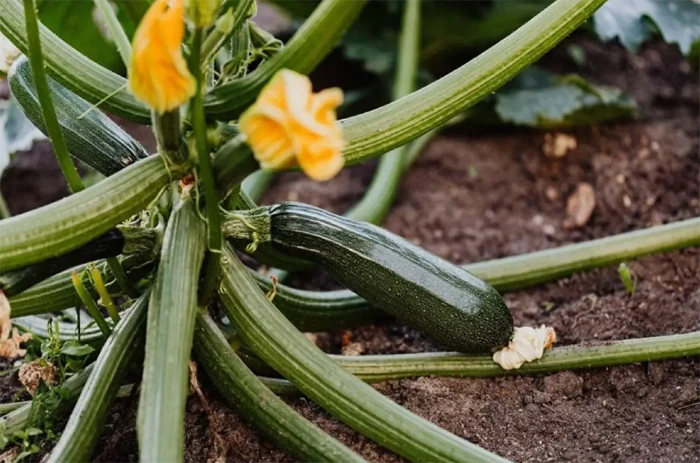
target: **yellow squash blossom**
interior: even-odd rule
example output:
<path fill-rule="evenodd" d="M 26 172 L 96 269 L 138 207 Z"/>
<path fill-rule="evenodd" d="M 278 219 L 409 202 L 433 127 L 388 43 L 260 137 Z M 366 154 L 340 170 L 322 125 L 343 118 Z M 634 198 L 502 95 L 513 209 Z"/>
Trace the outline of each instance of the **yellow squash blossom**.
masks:
<path fill-rule="evenodd" d="M 156 0 L 147 11 L 134 35 L 132 60 L 129 72 L 129 89 L 135 97 L 152 108 L 160 114 L 172 110 L 186 102 L 194 94 L 196 85 L 183 56 L 181 47 L 185 32 L 184 11 L 184 0 Z"/>
<path fill-rule="evenodd" d="M 317 94 L 312 92 L 311 83 L 307 77 L 289 70 L 281 70 L 261 92 L 255 104 L 248 109 L 240 118 L 239 125 L 241 132 L 245 134 L 256 158 L 264 169 L 276 169 L 298 164 L 310 178 L 321 181 L 327 180 L 335 176 L 343 166 L 342 150 L 344 145 L 341 129 L 336 118 L 336 109 L 343 101 L 342 91 L 336 88 L 323 90 Z"/>

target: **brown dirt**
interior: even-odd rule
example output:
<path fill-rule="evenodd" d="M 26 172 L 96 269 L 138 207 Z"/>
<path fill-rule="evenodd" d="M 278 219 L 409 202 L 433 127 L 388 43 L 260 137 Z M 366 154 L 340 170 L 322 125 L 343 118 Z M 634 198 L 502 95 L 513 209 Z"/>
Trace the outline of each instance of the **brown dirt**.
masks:
<path fill-rule="evenodd" d="M 512 255 L 605 236 L 700 215 L 698 96 L 697 75 L 691 75 L 671 47 L 655 45 L 632 57 L 614 46 L 604 47 L 584 42 L 591 66 L 601 70 L 597 82 L 620 85 L 641 100 L 641 120 L 571 131 L 579 145 L 563 159 L 553 160 L 542 155 L 543 134 L 514 131 L 476 134 L 464 128 L 456 128 L 434 140 L 403 180 L 395 205 L 384 226 L 452 262 L 468 262 Z M 375 387 L 396 402 L 452 432 L 514 461 L 634 462 L 641 461 L 700 461 L 700 374 L 698 358 L 531 377 L 487 379 L 424 378 L 385 382 Z M 549 324 L 555 326 L 562 344 L 680 333 L 700 329 L 700 252 L 695 249 L 644 258 L 630 265 L 639 282 L 634 296 L 627 294 L 614 268 L 604 268 L 505 296 L 518 324 Z M 186 457 L 188 461 L 214 460 L 220 455 L 227 461 L 294 461 L 236 415 L 203 378 L 203 389 L 214 412 L 208 416 L 197 397 L 189 398 L 186 428 Z M 359 198 L 374 169 L 368 165 L 348 169 L 332 182 L 319 185 L 298 174 L 283 174 L 267 194 L 265 201 L 300 200 L 341 212 Z M 95 456 L 95 461 L 136 461 L 135 400 L 125 399 L 115 403 Z M 394 321 L 353 329 L 350 339 L 361 344 L 366 354 L 430 351 L 439 348 L 414 331 Z M 338 422 L 305 398 L 289 399 L 289 404 L 372 462 L 395 462 L 401 459 Z M 582 181 L 593 185 L 597 204 L 589 223 L 578 229 L 565 228 L 567 198 Z M 334 288 L 338 285 L 320 272 L 294 276 L 293 284 L 310 288 Z M 318 343 L 328 352 L 339 352 L 342 333 L 324 333 Z M 3 184 L 13 210 L 19 210 L 22 199 Z M 216 453 L 214 432 L 223 438 L 228 447 L 223 456 Z M 555 68 L 557 61 L 551 55 L 547 65 Z"/>

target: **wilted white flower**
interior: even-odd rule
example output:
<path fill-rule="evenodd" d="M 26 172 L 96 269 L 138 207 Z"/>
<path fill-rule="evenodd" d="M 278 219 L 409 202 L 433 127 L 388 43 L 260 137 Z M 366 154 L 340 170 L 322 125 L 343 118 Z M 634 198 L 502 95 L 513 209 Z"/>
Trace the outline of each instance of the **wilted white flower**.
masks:
<path fill-rule="evenodd" d="M 506 370 L 517 369 L 521 367 L 524 363 L 533 361 L 542 357 L 546 349 L 550 348 L 556 340 L 556 336 L 554 328 L 542 326 L 538 328 L 524 327 L 515 328 L 513 336 L 509 345 L 498 351 L 493 356 L 493 360 Z"/>

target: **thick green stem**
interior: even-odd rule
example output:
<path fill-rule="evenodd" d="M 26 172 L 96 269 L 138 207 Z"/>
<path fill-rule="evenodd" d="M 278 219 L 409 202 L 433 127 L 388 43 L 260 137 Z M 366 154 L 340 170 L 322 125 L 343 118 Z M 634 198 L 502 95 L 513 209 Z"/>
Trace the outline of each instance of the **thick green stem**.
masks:
<path fill-rule="evenodd" d="M 401 99 L 369 112 L 343 120 L 343 129 L 348 145 L 344 153 L 346 164 L 356 164 L 400 146 L 447 122 L 457 114 L 489 95 L 543 55 L 584 22 L 606 0 L 558 0 L 534 18 L 484 53 L 446 76 L 421 89 Z"/>
<path fill-rule="evenodd" d="M 690 333 L 615 341 L 596 342 L 558 347 L 546 351 L 542 359 L 525 364 L 518 370 L 504 370 L 494 362 L 490 355 L 467 355 L 455 352 L 438 352 L 407 354 L 349 356 L 333 355 L 329 356 L 349 372 L 370 383 L 406 378 L 428 376 L 451 377 L 489 377 L 551 373 L 568 370 L 598 368 L 642 362 L 656 361 L 695 356 L 700 355 L 700 331 Z M 275 375 L 275 373 L 257 357 L 239 352 L 240 356 L 253 371 L 262 375 Z M 293 385 L 278 378 L 275 383 L 276 389 L 286 393 L 292 392 Z"/>
<path fill-rule="evenodd" d="M 116 45 L 124 64 L 129 68 L 131 61 L 131 44 L 112 6 L 108 0 L 94 0 L 95 4 L 101 13 L 110 34 Z"/>
<path fill-rule="evenodd" d="M 161 260 L 149 303 L 144 367 L 137 420 L 137 430 L 140 452 L 140 461 L 145 462 L 174 462 L 183 460 L 184 411 L 188 390 L 188 364 L 191 351 L 197 305 L 197 285 L 205 250 L 205 226 L 197 215 L 195 206 L 190 198 L 186 197 L 177 204 L 172 213 L 165 233 Z"/>
<path fill-rule="evenodd" d="M 256 202 L 260 200 L 265 191 L 275 177 L 275 173 L 270 171 L 262 170 L 257 170 L 246 178 L 241 184 L 241 188 L 249 198 Z"/>
<path fill-rule="evenodd" d="M 143 346 L 143 336 L 149 296 L 145 295 L 138 300 L 125 318 L 118 324 L 102 348 L 87 382 L 59 440 L 50 455 L 48 462 L 88 461 L 91 457 L 100 435 L 109 409 L 120 388 L 120 382 Z"/>
<path fill-rule="evenodd" d="M 408 145 L 396 149 L 382 156 L 380 160 L 374 177 L 362 199 L 344 215 L 352 219 L 377 224 L 381 223 L 389 211 L 395 197 L 401 178 L 406 169 L 406 159 L 412 145 Z M 399 99 L 408 95 L 414 90 L 419 58 L 420 32 L 420 0 L 407 0 L 404 4 L 404 13 L 398 49 L 398 58 L 394 83 L 393 99 Z"/>
<path fill-rule="evenodd" d="M 202 279 L 202 285 L 200 293 L 200 305 L 206 306 L 214 294 L 218 281 L 222 244 L 221 219 L 219 209 L 220 200 L 213 172 L 210 150 L 208 144 L 203 102 L 204 78 L 200 63 L 200 57 L 202 41 L 202 29 L 196 29 L 192 46 L 191 61 L 197 84 L 196 91 L 191 103 L 192 113 L 192 119 L 198 163 L 197 171 L 199 180 L 203 185 L 206 207 L 208 246 L 208 251 L 205 262 Z"/>
<path fill-rule="evenodd" d="M 228 317 L 239 330 L 242 340 L 267 363 L 293 382 L 302 392 L 345 423 L 382 445 L 409 459 L 417 461 L 461 461 L 465 462 L 494 461 L 504 461 L 497 456 L 461 439 L 415 415 L 386 398 L 332 361 L 290 324 L 282 314 L 266 299 L 235 254 L 227 251 L 224 258 L 229 262 L 224 268 L 224 276 L 220 293 L 222 305 Z"/>
<path fill-rule="evenodd" d="M 243 416 L 281 447 L 288 451 L 301 461 L 322 462 L 360 462 L 365 461 L 342 444 L 324 432 L 278 398 L 249 369 L 230 346 L 212 318 L 202 310 L 197 319 L 197 327 L 195 333 L 195 353 L 219 392 L 227 401 L 241 412 Z"/>
<path fill-rule="evenodd" d="M 575 369 L 597 368 L 625 364 L 695 356 L 700 354 L 700 332 L 693 333 L 616 341 L 609 341 L 598 344 L 573 345 L 555 348 L 546 352 L 542 359 L 525 364 L 518 370 L 504 370 L 487 355 L 477 356 L 470 356 L 453 352 L 368 356 L 333 358 L 349 371 L 370 382 L 375 382 L 393 379 L 422 376 L 450 376 L 483 377 L 545 373 Z"/>
<path fill-rule="evenodd" d="M 278 70 L 285 68 L 304 74 L 310 73 L 336 45 L 348 27 L 352 24 L 367 0 L 324 0 L 320 4 L 280 52 L 276 54 L 253 72 L 241 79 L 217 87 L 206 96 L 205 107 L 207 116 L 223 120 L 235 119 L 249 104 L 253 102 L 262 88 Z"/>
<path fill-rule="evenodd" d="M 57 118 L 46 75 L 40 39 L 36 6 L 34 0 L 23 0 L 28 47 L 28 55 L 31 65 L 32 72 L 47 131 L 60 167 L 71 191 L 78 192 L 86 188 L 70 156 Z"/>
<path fill-rule="evenodd" d="M 485 280 L 500 291 L 511 291 L 562 278 L 573 274 L 638 258 L 647 255 L 700 245 L 700 217 L 589 241 L 511 257 L 464 265 L 465 269 Z"/>
<path fill-rule="evenodd" d="M 147 207 L 171 180 L 180 176 L 182 172 L 172 168 L 168 169 L 159 157 L 149 157 L 134 164 L 100 182 L 88 189 L 41 208 L 4 220 L 0 221 L 0 273 L 47 259 L 65 253 L 82 245 L 106 232 L 118 223 Z"/>

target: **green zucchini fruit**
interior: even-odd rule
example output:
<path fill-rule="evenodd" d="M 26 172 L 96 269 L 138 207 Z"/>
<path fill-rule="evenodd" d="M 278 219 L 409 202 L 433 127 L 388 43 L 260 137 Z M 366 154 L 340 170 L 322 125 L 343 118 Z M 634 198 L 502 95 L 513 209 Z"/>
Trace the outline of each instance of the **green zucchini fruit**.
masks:
<path fill-rule="evenodd" d="M 61 128 L 70 154 L 107 177 L 149 155 L 143 146 L 130 136 L 102 112 L 91 104 L 70 91 L 49 77 L 48 82 Z M 11 91 L 29 120 L 46 135 L 46 130 L 29 61 L 26 57 L 22 57 L 13 64 L 8 76 Z"/>
<path fill-rule="evenodd" d="M 284 203 L 248 212 L 245 224 L 234 216 L 224 226 L 225 233 L 241 238 L 253 228 L 261 241 L 269 241 L 273 247 L 286 254 L 315 262 L 324 266 L 334 278 L 375 306 L 416 328 L 448 348 L 463 352 L 489 352 L 508 344 L 513 331 L 512 315 L 497 291 L 468 272 L 376 226 L 351 220 L 308 205 L 297 203 Z"/>
<path fill-rule="evenodd" d="M 4 292 L 6 296 L 12 297 L 58 273 L 76 266 L 101 259 L 115 257 L 121 254 L 135 254 L 155 250 L 158 238 L 158 233 L 150 229 L 120 225 L 80 247 L 59 256 L 47 259 L 41 262 L 9 271 L 0 275 L 0 291 Z"/>

